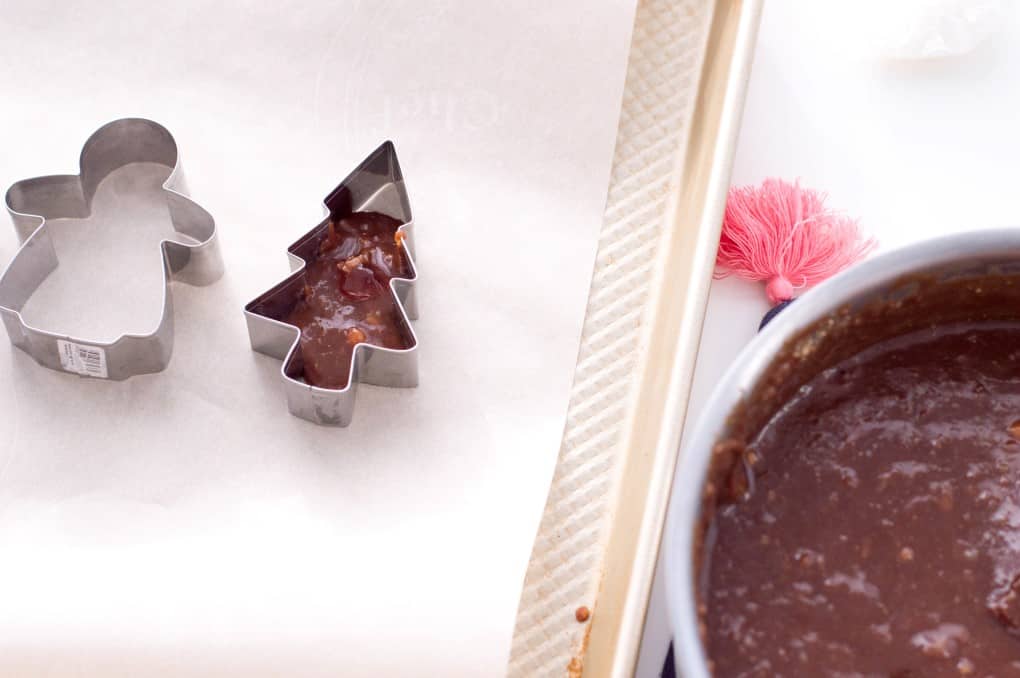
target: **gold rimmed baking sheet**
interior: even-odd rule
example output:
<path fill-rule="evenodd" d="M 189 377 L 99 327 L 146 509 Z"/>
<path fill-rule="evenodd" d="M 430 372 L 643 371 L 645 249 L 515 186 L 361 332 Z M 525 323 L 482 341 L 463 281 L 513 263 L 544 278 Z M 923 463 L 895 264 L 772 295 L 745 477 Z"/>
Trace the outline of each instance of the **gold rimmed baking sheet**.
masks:
<path fill-rule="evenodd" d="M 511 678 L 545 676 L 624 677 L 634 672 L 695 360 L 760 11 L 760 0 L 641 0 L 636 15 L 610 185 L 560 453 L 521 596 L 508 669 Z M 587 621 L 576 613 L 582 606 L 592 611 Z"/>

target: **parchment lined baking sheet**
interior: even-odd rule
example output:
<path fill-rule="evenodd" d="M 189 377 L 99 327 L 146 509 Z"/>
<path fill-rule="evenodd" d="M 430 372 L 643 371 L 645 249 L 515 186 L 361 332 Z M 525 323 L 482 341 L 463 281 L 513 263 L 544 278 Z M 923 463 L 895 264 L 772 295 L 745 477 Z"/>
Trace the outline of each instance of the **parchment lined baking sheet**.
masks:
<path fill-rule="evenodd" d="M 341 2 L 17 2 L 3 5 L 0 185 L 42 174 L 75 172 L 80 145 L 98 125 L 135 114 L 162 122 L 177 137 L 191 194 L 217 219 L 227 274 L 211 287 L 174 286 L 176 348 L 168 371 L 120 382 L 88 381 L 42 368 L 0 340 L 0 675 L 181 676 L 495 676 L 504 670 L 519 592 L 558 447 L 611 161 L 634 9 L 633 0 L 592 3 L 356 0 Z M 415 214 L 420 296 L 421 386 L 413 390 L 360 389 L 353 426 L 343 430 L 316 427 L 288 415 L 278 377 L 279 363 L 250 351 L 241 307 L 289 272 L 285 248 L 322 218 L 321 199 L 386 137 L 395 141 Z M 62 252 L 86 258 L 61 270 L 38 301 L 73 290 L 79 303 L 64 306 L 81 329 L 105 330 L 108 323 L 145 324 L 151 317 L 144 302 L 159 255 L 143 250 L 111 269 L 103 238 L 59 241 Z M 138 194 L 114 178 L 93 227 L 132 228 L 150 208 L 122 202 Z M 0 259 L 14 255 L 14 230 L 0 217 Z"/>

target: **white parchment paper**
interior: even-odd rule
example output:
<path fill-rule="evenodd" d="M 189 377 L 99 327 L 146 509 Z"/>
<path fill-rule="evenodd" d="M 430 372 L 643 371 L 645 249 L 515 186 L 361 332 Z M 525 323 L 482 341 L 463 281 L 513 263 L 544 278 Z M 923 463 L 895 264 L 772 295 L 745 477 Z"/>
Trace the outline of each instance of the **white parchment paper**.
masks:
<path fill-rule="evenodd" d="M 211 287 L 173 286 L 177 342 L 167 371 L 113 384 L 45 370 L 0 338 L 0 675 L 492 676 L 502 674 L 521 583 L 557 452 L 611 161 L 634 3 L 467 2 L 208 3 L 186 0 L 172 3 L 17 2 L 4 8 L 0 46 L 0 184 L 42 174 L 75 173 L 81 144 L 96 127 L 115 118 L 139 114 L 166 125 L 177 138 L 192 195 L 216 217 L 227 274 Z M 321 199 L 386 137 L 396 142 L 416 221 L 420 294 L 421 387 L 412 391 L 362 388 L 351 428 L 323 429 L 288 415 L 278 378 L 279 363 L 250 351 L 241 306 L 288 273 L 285 247 L 321 219 Z M 162 214 L 144 199 L 159 179 L 143 172 L 105 182 L 92 220 L 55 229 L 62 265 L 25 310 L 49 329 L 109 336 L 144 329 L 155 316 Z M 0 259 L 9 260 L 17 246 L 12 227 L 0 225 Z"/>

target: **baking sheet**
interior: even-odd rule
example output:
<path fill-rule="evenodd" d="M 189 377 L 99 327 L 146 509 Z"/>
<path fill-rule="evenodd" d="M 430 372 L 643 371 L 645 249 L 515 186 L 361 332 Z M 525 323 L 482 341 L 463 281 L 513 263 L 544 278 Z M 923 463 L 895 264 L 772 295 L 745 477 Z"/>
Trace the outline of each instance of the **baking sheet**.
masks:
<path fill-rule="evenodd" d="M 634 7 L 632 0 L 598 3 L 352 2 L 293 5 L 179 3 L 8 3 L 0 66 L 6 88 L 0 114 L 0 184 L 36 175 L 74 172 L 81 144 L 100 123 L 127 115 L 151 117 L 176 135 L 192 196 L 216 217 L 227 274 L 211 287 L 174 286 L 176 352 L 167 371 L 112 384 L 41 369 L 26 355 L 0 340 L 0 675 L 499 675 L 505 665 L 519 590 L 559 443 L 612 154 Z M 415 213 L 422 318 L 415 326 L 421 342 L 421 387 L 406 391 L 360 388 L 354 424 L 346 430 L 320 428 L 286 414 L 277 362 L 250 352 L 241 307 L 288 272 L 286 246 L 320 220 L 323 196 L 385 137 L 395 141 Z M 64 264 L 30 310 L 101 331 L 106 321 L 145 324 L 157 253 L 131 247 L 122 259 L 107 228 L 140 229 L 147 210 L 143 185 L 113 176 L 93 221 L 57 240 Z M 0 225 L 0 256 L 8 260 L 17 247 L 12 228 Z"/>
<path fill-rule="evenodd" d="M 686 1 L 641 0 L 637 12 L 609 194 L 561 451 L 522 594 L 510 660 L 510 676 L 563 675 L 572 677 L 632 676 L 636 664 L 656 561 L 722 217 L 761 3 L 757 0 Z M 590 609 L 590 621 L 576 612 Z"/>

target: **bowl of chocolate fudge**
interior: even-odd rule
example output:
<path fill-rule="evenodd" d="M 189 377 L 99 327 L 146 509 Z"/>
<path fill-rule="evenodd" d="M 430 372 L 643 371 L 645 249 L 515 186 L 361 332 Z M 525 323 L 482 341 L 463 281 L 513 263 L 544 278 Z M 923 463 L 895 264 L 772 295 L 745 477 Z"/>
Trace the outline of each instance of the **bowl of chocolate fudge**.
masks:
<path fill-rule="evenodd" d="M 953 676 L 1020 676 L 1020 229 L 971 232 L 921 243 L 867 260 L 802 295 L 749 344 L 722 379 L 684 445 L 674 487 L 666 533 L 666 579 L 677 673 L 687 678 L 856 676 L 902 678 Z"/>

